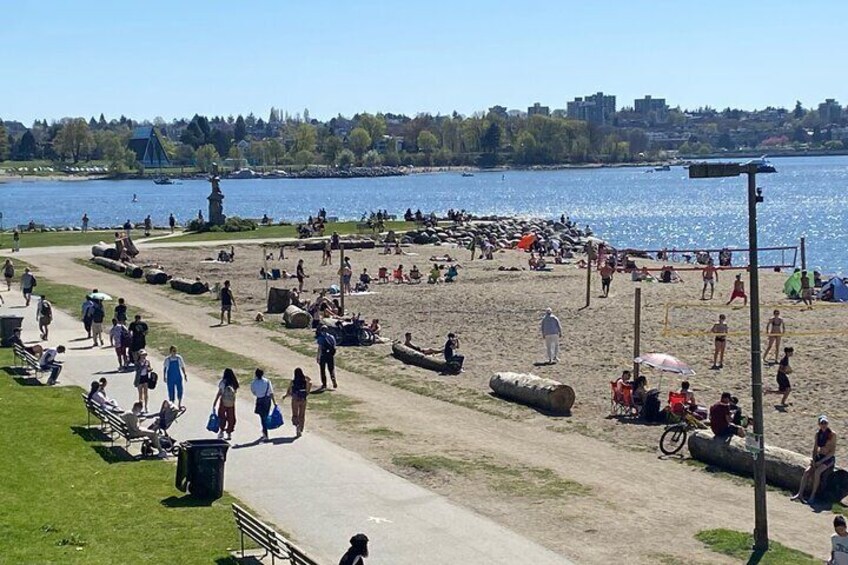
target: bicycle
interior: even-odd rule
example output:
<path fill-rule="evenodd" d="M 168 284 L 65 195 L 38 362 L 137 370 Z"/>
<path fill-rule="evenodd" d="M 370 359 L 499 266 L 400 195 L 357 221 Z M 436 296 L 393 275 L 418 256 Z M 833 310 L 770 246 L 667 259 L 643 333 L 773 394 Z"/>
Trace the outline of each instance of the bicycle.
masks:
<path fill-rule="evenodd" d="M 672 455 L 678 453 L 686 443 L 690 431 L 696 429 L 702 429 L 706 427 L 701 421 L 696 418 L 689 412 L 685 412 L 681 421 L 667 426 L 660 438 L 659 446 L 662 453 L 666 455 Z"/>

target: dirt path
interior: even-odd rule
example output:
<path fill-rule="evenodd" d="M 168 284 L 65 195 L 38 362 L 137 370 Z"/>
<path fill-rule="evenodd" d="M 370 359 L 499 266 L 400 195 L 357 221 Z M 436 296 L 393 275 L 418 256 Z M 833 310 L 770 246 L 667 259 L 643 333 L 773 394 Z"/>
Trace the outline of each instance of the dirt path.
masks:
<path fill-rule="evenodd" d="M 742 482 L 712 476 L 697 467 L 659 459 L 655 453 L 618 448 L 591 437 L 591 429 L 575 433 L 541 429 L 537 422 L 506 420 L 389 386 L 346 371 L 339 371 L 340 393 L 358 402 L 357 409 L 376 428 L 398 433 L 397 439 L 385 438 L 380 441 L 345 431 L 345 425 L 322 421 L 319 431 L 391 469 L 480 512 L 580 563 L 620 562 L 623 554 L 630 563 L 672 563 L 729 562 L 707 551 L 692 537 L 700 529 L 722 527 L 748 531 L 753 524 L 752 489 Z M 315 360 L 272 342 L 273 332 L 257 326 L 237 325 L 220 328 L 196 306 L 171 299 L 166 291 L 115 276 L 100 274 L 73 262 L 73 251 L 22 257 L 33 262 L 47 279 L 88 288 L 96 282 L 99 287 L 127 298 L 161 320 L 212 345 L 250 357 L 283 373 L 298 365 L 314 370 Z M 393 453 L 437 454 L 552 470 L 561 477 L 591 488 L 591 494 L 533 502 L 480 487 L 469 480 L 438 473 L 418 473 L 393 463 Z M 808 507 L 789 502 L 783 493 L 769 492 L 770 530 L 773 539 L 817 556 L 822 555 L 830 529 L 830 513 L 814 514 Z"/>

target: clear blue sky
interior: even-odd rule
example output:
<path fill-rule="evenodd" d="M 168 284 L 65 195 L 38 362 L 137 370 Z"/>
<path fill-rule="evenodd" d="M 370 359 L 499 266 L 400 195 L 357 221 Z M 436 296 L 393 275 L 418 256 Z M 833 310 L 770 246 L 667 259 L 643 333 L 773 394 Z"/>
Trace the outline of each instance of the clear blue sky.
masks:
<path fill-rule="evenodd" d="M 535 101 L 561 109 L 569 99 L 601 90 L 617 96 L 619 108 L 646 94 L 666 98 L 671 105 L 758 108 L 770 105 L 791 107 L 798 98 L 808 107 L 830 96 L 848 104 L 848 80 L 843 59 L 848 51 L 848 2 L 841 0 L 710 1 L 618 0 L 570 0 L 389 2 L 336 0 L 223 2 L 215 0 L 74 1 L 45 0 L 7 4 L 0 36 L 0 117 L 30 123 L 34 119 L 105 114 L 110 119 L 121 114 L 140 119 L 253 113 L 266 119 L 271 105 L 295 113 L 308 107 L 313 117 L 324 118 L 363 111 L 470 113 L 496 104 L 524 109 Z"/>

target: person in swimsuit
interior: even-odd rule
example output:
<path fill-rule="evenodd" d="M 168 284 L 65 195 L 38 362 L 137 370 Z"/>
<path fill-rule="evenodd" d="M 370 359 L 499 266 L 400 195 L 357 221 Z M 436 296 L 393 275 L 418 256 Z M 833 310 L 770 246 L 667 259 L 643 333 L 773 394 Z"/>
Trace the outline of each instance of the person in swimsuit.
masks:
<path fill-rule="evenodd" d="M 708 285 L 710 289 L 710 301 L 714 296 L 715 283 L 718 282 L 718 271 L 714 265 L 713 261 L 711 258 L 702 272 L 703 284 L 701 300 L 706 300 L 705 295 Z"/>
<path fill-rule="evenodd" d="M 283 400 L 289 395 L 292 399 L 292 422 L 296 429 L 296 437 L 301 437 L 305 423 L 305 416 L 307 401 L 307 397 L 311 389 L 311 379 L 305 375 L 301 368 L 294 369 L 294 376 L 288 387 L 287 391 L 283 396 Z"/>
<path fill-rule="evenodd" d="M 763 360 L 766 361 L 766 358 L 774 345 L 774 363 L 778 364 L 778 357 L 780 349 L 781 338 L 785 330 L 785 326 L 780 314 L 780 310 L 774 310 L 773 317 L 767 322 L 766 331 L 768 338 L 768 342 L 767 347 L 763 355 Z"/>
<path fill-rule="evenodd" d="M 744 305 L 748 306 L 747 305 L 748 301 L 747 295 L 745 292 L 744 281 L 741 280 L 741 274 L 737 274 L 735 279 L 734 284 L 733 290 L 730 298 L 727 303 L 727 305 L 731 304 L 736 298 L 744 298 Z"/>
<path fill-rule="evenodd" d="M 770 390 L 769 393 L 782 394 L 781 406 L 787 406 L 787 399 L 792 390 L 791 384 L 788 375 L 793 372 L 788 360 L 794 353 L 794 348 L 790 347 L 784 347 L 784 356 L 780 361 L 776 378 L 778 386 L 778 390 Z"/>
<path fill-rule="evenodd" d="M 808 277 L 807 271 L 801 271 L 801 299 L 804 304 L 808 306 L 808 310 L 813 310 L 813 290 L 811 286 L 810 281 Z"/>
<path fill-rule="evenodd" d="M 830 429 L 828 419 L 825 415 L 821 415 L 818 419 L 819 428 L 816 433 L 810 464 L 802 475 L 798 492 L 791 499 L 814 504 L 816 493 L 820 484 L 822 474 L 830 468 L 835 467 L 835 453 L 837 438 L 836 434 Z M 804 489 L 812 476 L 812 484 L 809 499 L 804 500 Z"/>
<path fill-rule="evenodd" d="M 305 276 L 304 268 L 303 263 L 303 259 L 299 259 L 296 268 L 296 277 L 298 281 L 298 291 L 303 293 L 303 287 Z"/>
<path fill-rule="evenodd" d="M 610 286 L 615 270 L 613 266 L 609 262 L 605 262 L 601 267 L 599 271 L 602 281 L 602 290 L 604 298 L 608 297 Z"/>
<path fill-rule="evenodd" d="M 721 314 L 717 323 L 713 325 L 710 331 L 715 335 L 714 340 L 714 359 L 712 369 L 719 369 L 723 367 L 723 363 L 726 346 L 726 341 L 728 329 L 728 325 L 726 323 L 726 316 Z"/>

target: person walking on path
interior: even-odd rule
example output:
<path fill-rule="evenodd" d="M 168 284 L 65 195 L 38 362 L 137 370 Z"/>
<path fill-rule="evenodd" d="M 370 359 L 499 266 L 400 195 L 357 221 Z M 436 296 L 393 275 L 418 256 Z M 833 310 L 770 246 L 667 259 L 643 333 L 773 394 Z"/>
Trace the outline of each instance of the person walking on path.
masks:
<path fill-rule="evenodd" d="M 169 355 L 164 359 L 163 373 L 163 377 L 167 385 L 169 401 L 173 404 L 176 398 L 178 407 L 182 409 L 183 387 L 183 381 L 187 381 L 187 374 L 183 358 L 177 352 L 177 347 L 172 345 L 169 349 Z"/>
<path fill-rule="evenodd" d="M 145 219 L 144 220 L 144 233 L 145 237 L 149 237 L 151 233 L 153 224 L 152 225 L 152 220 L 150 215 L 147 215 Z"/>
<path fill-rule="evenodd" d="M 149 329 L 147 324 L 142 320 L 142 316 L 137 314 L 128 329 L 130 334 L 129 356 L 132 363 L 136 363 L 139 354 L 146 346 L 146 336 Z"/>
<path fill-rule="evenodd" d="M 135 366 L 135 372 L 134 385 L 138 392 L 138 402 L 142 403 L 144 412 L 148 413 L 148 392 L 151 372 L 151 367 L 147 357 L 146 350 L 142 349 L 137 352 L 137 360 Z"/>
<path fill-rule="evenodd" d="M 262 434 L 259 440 L 261 442 L 268 442 L 268 437 L 267 418 L 270 413 L 272 405 L 276 406 L 276 402 L 272 383 L 265 377 L 263 369 L 257 368 L 255 371 L 255 376 L 254 380 L 251 384 L 251 392 L 256 398 L 254 413 L 259 416 L 262 430 Z"/>
<path fill-rule="evenodd" d="M 296 268 L 296 277 L 298 281 L 298 292 L 303 292 L 304 280 L 306 276 L 304 270 L 303 259 L 299 259 Z"/>
<path fill-rule="evenodd" d="M 831 537 L 831 549 L 830 558 L 827 562 L 827 565 L 848 565 L 848 529 L 846 529 L 846 521 L 845 517 L 841 515 L 836 515 L 833 520 L 834 533 Z"/>
<path fill-rule="evenodd" d="M 766 358 L 774 345 L 774 363 L 778 364 L 778 357 L 780 349 L 781 338 L 785 330 L 785 326 L 784 322 L 780 316 L 780 310 L 774 310 L 772 318 L 768 320 L 766 327 L 766 334 L 768 337 L 768 342 L 767 347 L 763 355 L 763 360 L 766 361 Z"/>
<path fill-rule="evenodd" d="M 541 332 L 545 344 L 547 356 L 547 361 L 550 365 L 559 361 L 559 340 L 562 336 L 562 331 L 560 321 L 552 312 L 551 308 L 547 308 L 541 322 Z"/>
<path fill-rule="evenodd" d="M 350 547 L 342 557 L 339 562 L 339 565 L 364 565 L 364 558 L 369 556 L 368 544 L 369 539 L 365 534 L 359 533 L 350 538 Z"/>
<path fill-rule="evenodd" d="M 713 260 L 710 258 L 707 264 L 702 271 L 703 286 L 701 300 L 706 300 L 705 295 L 708 285 L 710 289 L 710 295 L 709 299 L 712 300 L 714 296 L 715 285 L 718 281 L 718 271 L 714 265 Z"/>
<path fill-rule="evenodd" d="M 88 219 L 87 213 L 84 213 L 81 219 L 82 227 L 82 232 L 85 233 L 88 231 L 89 221 L 89 217 Z"/>
<path fill-rule="evenodd" d="M 14 266 L 10 259 L 6 258 L 3 269 L 3 274 L 7 287 L 7 291 L 11 291 L 11 282 L 15 275 L 15 271 Z"/>
<path fill-rule="evenodd" d="M 213 402 L 213 411 L 217 410 L 219 424 L 218 439 L 223 439 L 226 432 L 226 439 L 231 441 L 236 422 L 236 414 L 235 410 L 236 402 L 236 395 L 239 385 L 236 375 L 232 369 L 226 368 L 223 373 L 222 379 L 218 384 L 218 391 Z"/>
<path fill-rule="evenodd" d="M 112 327 L 109 332 L 110 344 L 115 350 L 119 362 L 118 371 L 122 370 L 130 364 L 127 358 L 127 349 L 130 343 L 130 335 L 129 331 L 123 323 L 116 318 L 112 318 Z"/>
<path fill-rule="evenodd" d="M 336 352 L 337 343 L 335 337 L 327 330 L 325 326 L 319 326 L 316 339 L 318 348 L 317 355 L 317 360 L 319 367 L 321 380 L 322 384 L 319 390 L 326 390 L 327 386 L 327 380 L 326 373 L 329 371 L 334 390 L 337 386 L 335 374 L 335 366 L 334 359 Z"/>
<path fill-rule="evenodd" d="M 713 325 L 710 331 L 714 336 L 714 357 L 713 364 L 711 368 L 715 370 L 722 368 L 725 353 L 728 328 L 725 315 L 721 314 L 717 323 Z"/>
<path fill-rule="evenodd" d="M 20 283 L 23 296 L 25 300 L 25 305 L 27 308 L 30 304 L 34 287 L 37 285 L 37 280 L 28 267 L 26 267 L 23 275 L 22 275 Z"/>
<path fill-rule="evenodd" d="M 94 303 L 90 296 L 86 296 L 81 306 L 81 315 L 84 327 L 87 333 L 87 338 L 92 338 L 92 318 Z"/>
<path fill-rule="evenodd" d="M 91 336 L 93 340 L 93 346 L 104 345 L 103 335 L 102 334 L 103 330 L 102 325 L 105 318 L 105 310 L 101 300 L 92 300 L 91 317 Z"/>
<path fill-rule="evenodd" d="M 175 231 L 176 221 L 175 217 L 172 212 L 169 216 L 169 222 L 170 232 L 172 235 Z"/>
<path fill-rule="evenodd" d="M 226 279 L 220 293 L 221 306 L 220 325 L 224 326 L 224 318 L 226 313 L 227 324 L 231 324 L 231 310 L 237 305 L 230 287 L 230 281 Z"/>
<path fill-rule="evenodd" d="M 748 300 L 747 293 L 746 295 L 745 290 L 744 281 L 741 280 L 742 274 L 737 274 L 735 278 L 733 289 L 732 293 L 730 298 L 726 304 L 728 305 L 732 303 L 736 298 L 744 298 L 744 305 L 747 306 Z"/>
<path fill-rule="evenodd" d="M 286 392 L 283 397 L 283 401 L 287 396 L 291 396 L 292 410 L 292 422 L 296 429 L 296 437 L 301 437 L 305 423 L 305 417 L 308 395 L 311 389 L 311 379 L 305 375 L 301 368 L 294 369 L 294 376 Z"/>
<path fill-rule="evenodd" d="M 15 229 L 12 236 L 13 240 L 12 252 L 19 252 L 20 250 L 20 232 L 16 229 Z"/>
<path fill-rule="evenodd" d="M 612 279 L 615 272 L 615 268 L 608 262 L 604 262 L 600 268 L 599 273 L 601 277 L 603 297 L 607 298 L 608 296 Z"/>
<path fill-rule="evenodd" d="M 114 318 L 119 322 L 125 325 L 127 321 L 127 307 L 123 298 L 119 298 L 114 310 Z"/>
<path fill-rule="evenodd" d="M 837 441 L 837 436 L 829 427 L 828 417 L 822 414 L 818 419 L 818 429 L 816 433 L 810 463 L 802 475 L 798 491 L 791 499 L 815 504 L 815 497 L 820 485 L 822 475 L 828 470 L 835 467 L 835 453 Z M 804 498 L 804 492 L 807 484 L 812 477 L 812 482 L 809 500 Z"/>
<path fill-rule="evenodd" d="M 58 377 L 62 370 L 61 362 L 56 359 L 59 354 L 64 354 L 66 349 L 62 344 L 57 347 L 44 350 L 39 360 L 39 366 L 42 371 L 51 371 L 47 381 L 47 385 L 53 385 L 58 381 Z"/>
<path fill-rule="evenodd" d="M 41 338 L 41 340 L 46 341 L 49 335 L 49 327 L 52 322 L 53 314 L 52 305 L 46 298 L 46 296 L 42 295 L 37 306 L 37 316 Z"/>

